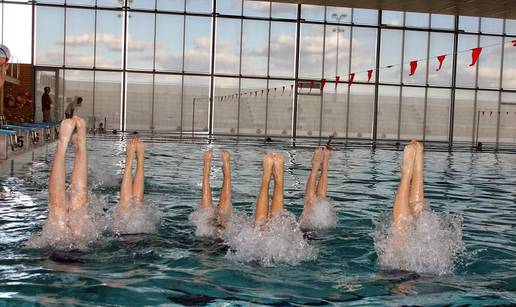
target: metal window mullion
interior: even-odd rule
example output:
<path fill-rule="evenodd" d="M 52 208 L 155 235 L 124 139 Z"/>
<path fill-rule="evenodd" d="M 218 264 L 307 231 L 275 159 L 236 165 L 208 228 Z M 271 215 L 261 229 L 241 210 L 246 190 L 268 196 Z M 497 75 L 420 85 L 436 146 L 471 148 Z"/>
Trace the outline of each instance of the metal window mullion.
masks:
<path fill-rule="evenodd" d="M 450 98 L 449 122 L 448 133 L 448 146 L 450 151 L 453 145 L 454 131 L 454 120 L 456 93 L 456 87 L 457 65 L 457 60 L 458 38 L 459 16 L 455 16 L 454 27 L 454 38 L 452 62 L 452 74 Z"/>
<path fill-rule="evenodd" d="M 475 131 L 479 131 L 478 129 L 480 122 L 479 123 L 479 118 L 475 118 L 478 117 L 477 111 L 478 99 L 478 76 L 480 63 L 480 59 L 479 57 L 475 66 L 475 85 L 474 102 L 473 115 L 472 136 L 472 146 L 474 146 L 475 142 L 475 138 L 476 138 L 478 142 L 478 134 L 477 132 L 475 137 Z M 480 43 L 481 35 L 480 37 L 481 21 L 482 20 L 479 16 L 478 30 L 477 39 L 477 47 L 481 46 L 480 45 Z"/>
<path fill-rule="evenodd" d="M 345 136 L 346 142 L 347 142 L 349 135 L 349 119 L 350 109 L 351 99 L 350 101 L 351 93 L 351 86 L 349 82 L 349 75 L 351 71 L 352 52 L 353 44 L 353 33 L 354 28 L 352 25 L 350 29 L 349 51 L 348 67 L 347 94 L 346 119 L 346 125 Z"/>
<path fill-rule="evenodd" d="M 402 46 L 401 55 L 400 76 L 400 92 L 399 96 L 398 115 L 397 136 L 397 140 L 399 141 L 400 140 L 401 130 L 401 118 L 402 112 L 403 90 L 403 81 L 404 65 L 404 61 L 405 39 L 405 29 L 403 29 L 402 32 L 402 40 L 401 44 Z M 406 16 L 404 12 L 403 14 L 403 24 L 405 28 L 405 26 Z"/>
<path fill-rule="evenodd" d="M 498 93 L 498 109 L 496 135 L 496 149 L 498 149 L 499 143 L 500 128 L 501 108 L 502 93 L 503 79 L 504 62 L 505 50 L 505 37 L 502 37 L 501 53 L 500 68 L 499 84 Z M 503 26 L 502 33 L 504 33 L 505 35 L 506 29 L 506 21 L 504 18 L 503 22 Z"/>
<path fill-rule="evenodd" d="M 349 83 L 349 75 L 351 72 L 352 56 L 353 42 L 353 38 L 354 26 L 353 24 L 350 28 L 349 50 L 348 62 L 348 66 L 347 95 L 346 100 L 347 98 L 346 113 L 346 120 L 345 137 L 346 143 L 347 143 L 349 135 L 349 119 L 350 107 L 351 99 L 350 101 L 351 93 L 351 87 Z M 351 12 L 351 20 L 353 20 L 354 16 L 354 9 L 352 9 Z M 339 32 L 338 35 L 340 35 Z"/>
<path fill-rule="evenodd" d="M 186 14 L 184 14 L 183 17 L 183 31 L 182 52 L 182 61 L 181 72 L 182 70 L 181 77 L 181 91 L 180 122 L 180 135 L 182 138 L 184 127 L 184 81 L 185 77 L 184 73 L 185 57 L 185 52 L 186 30 Z M 186 11 L 186 1 L 184 1 L 184 11 Z"/>
<path fill-rule="evenodd" d="M 298 4 L 297 11 L 296 29 L 295 58 L 295 69 L 294 73 L 295 77 L 294 86 L 297 90 L 292 94 L 294 95 L 292 103 L 293 103 L 293 110 L 291 116 L 292 120 L 291 127 L 292 128 L 291 135 L 294 140 L 297 136 L 297 114 L 298 102 L 297 87 L 299 76 L 299 66 L 300 44 L 300 37 L 301 15 L 301 4 Z"/>
<path fill-rule="evenodd" d="M 267 72 L 266 83 L 266 87 L 267 91 L 269 89 L 270 73 L 270 62 L 271 50 L 270 46 L 271 40 L 271 34 L 272 22 L 270 19 L 268 22 L 268 30 L 267 59 Z M 268 114 L 269 100 L 269 96 L 267 93 L 265 104 L 266 104 L 265 109 L 265 136 L 268 136 Z M 270 16 L 272 9 L 270 4 L 269 11 L 269 16 Z"/>
<path fill-rule="evenodd" d="M 95 125 L 96 123 L 95 107 L 96 103 L 96 52 L 96 46 L 97 40 L 96 42 L 97 32 L 97 14 L 98 10 L 95 6 L 94 13 L 94 31 L 93 52 L 93 94 L 92 99 L 93 97 L 92 108 L 92 114 L 94 122 Z M 105 130 L 108 127 L 104 127 Z"/>
<path fill-rule="evenodd" d="M 216 12 L 215 14 L 216 2 L 218 0 L 212 0 L 212 25 L 211 42 L 210 47 L 211 45 L 210 66 L 210 83 L 209 96 L 208 103 L 209 101 L 208 116 L 209 136 L 213 135 L 214 117 L 214 102 L 213 98 L 214 88 L 214 68 L 215 60 L 216 26 Z"/>
<path fill-rule="evenodd" d="M 240 93 L 241 91 L 241 86 L 242 80 L 241 76 L 242 70 L 242 58 L 243 38 L 243 19 L 240 19 L 240 25 L 241 23 L 240 32 L 240 40 L 239 61 L 239 67 L 238 88 L 238 92 Z M 241 108 L 240 103 L 240 95 L 239 95 L 238 99 L 237 114 L 237 130 L 236 132 L 238 137 L 240 134 L 240 112 Z M 245 1 L 241 1 L 241 15 L 243 12 L 243 2 Z"/>
<path fill-rule="evenodd" d="M 320 88 L 320 104 L 319 125 L 319 142 L 322 135 L 322 129 L 323 113 L 324 93 L 322 88 Z M 322 59 L 322 63 L 321 78 L 324 78 L 325 59 L 325 55 L 326 45 L 325 47 L 326 39 L 326 24 L 324 24 L 323 27 L 323 42 Z M 326 16 L 327 12 L 327 8 L 328 7 L 324 6 L 324 16 Z"/>
<path fill-rule="evenodd" d="M 376 144 L 377 140 L 378 121 L 379 99 L 379 72 L 381 45 L 381 30 L 379 27 L 377 30 L 376 54 L 375 65 L 375 94 L 373 108 L 372 136 L 373 146 Z M 378 15 L 378 25 L 382 25 L 382 10 L 379 10 Z"/>
<path fill-rule="evenodd" d="M 151 120 L 151 124 L 150 128 L 153 133 L 155 129 L 155 123 L 154 119 L 155 113 L 155 73 L 154 73 L 156 69 L 156 40 L 157 34 L 156 36 L 157 30 L 157 13 L 154 13 L 154 30 L 153 51 L 153 64 L 152 85 L 152 95 Z M 157 0 L 155 0 L 155 10 L 157 7 Z"/>
<path fill-rule="evenodd" d="M 128 37 L 127 33 L 128 27 L 128 15 L 129 13 L 125 4 L 122 8 L 123 18 L 124 23 L 123 32 L 124 43 L 123 50 L 123 67 L 121 93 L 122 97 L 121 102 L 121 112 L 120 125 L 120 129 L 124 131 L 126 130 L 126 107 L 127 85 L 126 83 L 127 79 L 127 58 L 128 42 L 127 44 Z"/>
<path fill-rule="evenodd" d="M 32 78 L 32 91 L 34 99 L 36 99 L 36 82 L 37 80 L 35 64 L 35 14 L 36 16 L 35 8 L 35 4 L 33 1 L 31 5 L 32 6 L 31 31 L 32 31 L 31 46 L 31 54 Z M 35 120 L 36 108 L 36 104 L 34 101 L 33 106 L 33 120 Z M 2 40 L 3 40 L 4 35 L 2 31 Z M 4 7 L 2 10 L 2 14 L 4 14 Z M 3 23 L 2 25 L 2 30 L 3 32 Z M 2 23 L 3 21 L 3 15 L 2 17 Z M 2 97 L 3 95 L 3 89 L 2 91 Z M 3 2 L 2 5 L 3 7 Z"/>
<path fill-rule="evenodd" d="M 428 97 L 429 83 L 428 85 L 429 77 L 429 61 L 430 55 L 431 31 L 427 32 L 427 43 L 426 64 L 425 88 L 424 99 L 424 108 L 423 129 L 423 137 L 422 135 L 423 143 L 426 139 L 426 131 L 427 117 Z M 428 27 L 430 27 L 431 23 L 431 14 L 429 14 L 429 22 Z"/>

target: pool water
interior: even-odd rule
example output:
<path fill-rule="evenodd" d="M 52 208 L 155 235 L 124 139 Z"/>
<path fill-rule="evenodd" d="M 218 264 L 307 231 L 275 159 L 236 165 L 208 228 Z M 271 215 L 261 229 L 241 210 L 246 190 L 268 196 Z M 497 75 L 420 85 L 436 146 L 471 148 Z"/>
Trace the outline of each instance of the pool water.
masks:
<path fill-rule="evenodd" d="M 462 238 L 465 249 L 449 273 L 393 271 L 381 266 L 374 245 L 373 233 L 377 222 L 390 213 L 398 182 L 402 151 L 357 147 L 337 148 L 331 159 L 328 198 L 335 208 L 338 223 L 335 228 L 319 233 L 307 242 L 316 249 L 316 256 L 295 265 L 279 261 L 268 265 L 226 257 L 227 248 L 209 239 L 195 236 L 195 228 L 189 221 L 189 215 L 198 207 L 201 190 L 202 153 L 208 146 L 215 150 L 211 177 L 214 199 L 218 198 L 222 180 L 220 149 L 228 149 L 232 155 L 233 205 L 238 212 L 252 214 L 261 179 L 261 161 L 265 152 L 280 151 L 286 157 L 285 178 L 285 208 L 299 218 L 302 209 L 305 183 L 308 175 L 313 148 L 303 148 L 284 145 L 265 145 L 261 143 L 229 144 L 154 143 L 146 142 L 146 165 L 145 200 L 159 208 L 161 218 L 156 233 L 115 238 L 109 233 L 83 251 L 64 252 L 57 262 L 53 248 L 29 248 L 25 245 L 30 237 L 40 232 L 47 216 L 47 184 L 52 154 L 40 158 L 11 176 L 1 176 L 0 225 L 0 299 L 3 303 L 22 304 L 131 305 L 216 305 L 222 302 L 233 304 L 315 305 L 336 304 L 377 305 L 516 304 L 516 155 L 509 154 L 429 151 L 425 155 L 425 195 L 433 210 L 439 214 L 446 212 L 459 216 L 463 219 Z M 125 141 L 90 138 L 88 142 L 91 193 L 109 214 L 118 203 L 118 192 L 125 159 Z"/>

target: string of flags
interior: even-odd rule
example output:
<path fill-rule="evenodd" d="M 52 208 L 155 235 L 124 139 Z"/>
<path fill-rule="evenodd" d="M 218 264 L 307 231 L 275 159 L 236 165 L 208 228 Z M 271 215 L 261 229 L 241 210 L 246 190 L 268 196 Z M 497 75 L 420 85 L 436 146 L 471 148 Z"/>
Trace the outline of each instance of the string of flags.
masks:
<path fill-rule="evenodd" d="M 241 96 L 258 97 L 259 94 L 261 98 L 265 93 L 269 95 L 272 89 L 275 98 L 278 90 L 281 89 L 281 96 L 287 95 L 292 97 L 294 84 L 290 84 L 290 91 L 286 93 L 287 86 L 276 87 L 267 89 L 256 90 L 252 90 L 248 92 L 243 92 L 227 95 L 217 96 L 213 99 L 217 101 L 223 101 L 232 100 Z M 447 56 L 457 54 L 468 52 L 471 52 L 471 61 L 468 66 L 471 67 L 476 65 L 484 48 L 498 46 L 501 44 L 493 44 L 482 47 L 478 47 L 449 54 L 444 54 L 434 57 L 428 59 L 437 59 L 437 65 L 435 71 L 440 71 L 442 68 Z M 309 81 L 299 81 L 297 85 L 298 88 L 305 88 L 309 89 L 309 94 L 317 86 L 321 92 L 322 92 L 327 82 L 324 78 L 319 81 L 320 85 L 313 80 Z M 374 69 L 368 69 L 370 70 L 349 73 L 348 78 L 348 87 L 353 84 L 356 75 L 366 72 L 367 74 L 367 82 L 370 82 L 374 71 Z M 427 59 L 419 59 L 408 62 L 409 66 L 409 76 L 415 76 L 418 67 L 418 63 Z M 335 78 L 335 88 L 336 90 L 342 77 L 338 75 Z M 402 64 L 398 64 L 394 65 L 388 65 L 378 69 L 388 69 Z M 516 47 L 516 39 L 509 42 L 514 47 Z M 503 43 L 500 45 L 504 45 L 508 43 Z"/>

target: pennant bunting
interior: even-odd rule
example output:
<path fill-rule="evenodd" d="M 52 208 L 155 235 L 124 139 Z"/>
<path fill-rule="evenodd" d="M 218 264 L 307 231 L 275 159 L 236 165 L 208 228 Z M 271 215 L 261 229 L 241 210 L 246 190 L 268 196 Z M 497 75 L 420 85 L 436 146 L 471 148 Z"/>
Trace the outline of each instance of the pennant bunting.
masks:
<path fill-rule="evenodd" d="M 291 96 L 293 91 L 293 88 L 294 84 L 291 84 L 290 87 L 290 92 L 289 96 Z"/>
<path fill-rule="evenodd" d="M 512 40 L 512 45 L 515 46 L 516 46 L 516 40 Z"/>
<path fill-rule="evenodd" d="M 312 79 L 309 83 L 309 92 L 310 94 L 314 86 L 314 82 Z"/>
<path fill-rule="evenodd" d="M 349 76 L 348 82 L 348 86 L 351 86 L 354 80 L 355 74 L 356 73 L 351 73 Z"/>
<path fill-rule="evenodd" d="M 282 86 L 282 91 L 281 95 L 282 97 L 285 91 L 285 86 Z"/>
<path fill-rule="evenodd" d="M 340 78 L 340 76 L 336 76 L 335 81 L 335 90 L 337 88 Z"/>
<path fill-rule="evenodd" d="M 369 70 L 367 71 L 368 77 L 368 81 L 366 82 L 369 82 L 370 81 L 372 76 L 373 70 Z"/>
<path fill-rule="evenodd" d="M 263 88 L 261 91 L 261 96 L 263 96 L 264 92 Z"/>
<path fill-rule="evenodd" d="M 409 76 L 413 76 L 417 68 L 417 62 L 419 61 L 415 60 L 410 62 L 410 72 Z"/>
<path fill-rule="evenodd" d="M 474 66 L 477 62 L 480 55 L 482 51 L 482 47 L 472 48 L 472 62 L 468 65 L 470 66 Z"/>
<path fill-rule="evenodd" d="M 441 55 L 437 57 L 437 59 L 439 63 L 439 65 L 437 69 L 435 70 L 438 71 L 441 69 L 446 56 L 447 55 Z"/>
<path fill-rule="evenodd" d="M 298 86 L 299 88 L 303 88 L 303 82 L 299 82 Z"/>
<path fill-rule="evenodd" d="M 321 86 L 320 90 L 323 91 L 324 88 L 326 83 L 326 79 L 322 78 L 324 79 L 321 79 Z"/>

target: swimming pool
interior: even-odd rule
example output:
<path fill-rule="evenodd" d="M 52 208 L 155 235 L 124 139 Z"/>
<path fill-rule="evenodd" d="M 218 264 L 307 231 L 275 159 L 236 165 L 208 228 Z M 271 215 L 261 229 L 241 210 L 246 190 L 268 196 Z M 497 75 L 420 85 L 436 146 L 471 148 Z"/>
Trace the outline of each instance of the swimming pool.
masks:
<path fill-rule="evenodd" d="M 466 249 L 452 273 L 441 275 L 429 273 L 391 272 L 385 270 L 378 264 L 372 234 L 375 221 L 389 213 L 399 179 L 399 167 L 403 152 L 362 147 L 339 148 L 332 154 L 328 196 L 337 213 L 337 227 L 321 233 L 309 242 L 317 249 L 316 259 L 302 262 L 294 266 L 280 262 L 267 266 L 228 259 L 225 250 L 210 240 L 196 237 L 194 226 L 189 223 L 188 216 L 197 208 L 201 191 L 202 153 L 207 146 L 196 144 L 146 142 L 145 199 L 160 208 L 161 218 L 157 233 L 121 239 L 105 237 L 68 263 L 49 260 L 52 249 L 30 249 L 25 247 L 28 238 L 39 231 L 47 216 L 47 181 L 52 154 L 44 156 L 13 175 L 1 177 L 2 190 L 0 225 L 0 299 L 5 302 L 34 304 L 129 305 L 134 306 L 168 304 L 204 305 L 222 302 L 268 304 L 354 304 L 361 305 L 384 304 L 499 304 L 516 303 L 516 155 L 506 154 L 458 152 L 427 152 L 425 158 L 425 194 L 435 212 L 447 210 L 463 216 L 463 239 Z M 285 206 L 299 218 L 303 203 L 304 187 L 309 170 L 312 149 L 259 143 L 215 144 L 212 177 L 213 197 L 218 198 L 222 177 L 219 149 L 226 148 L 232 153 L 233 205 L 237 210 L 252 214 L 260 182 L 263 153 L 273 150 L 282 152 L 286 157 L 285 180 Z M 88 143 L 89 150 L 90 188 L 106 209 L 117 205 L 119 185 L 125 157 L 123 140 L 89 138 Z"/>

